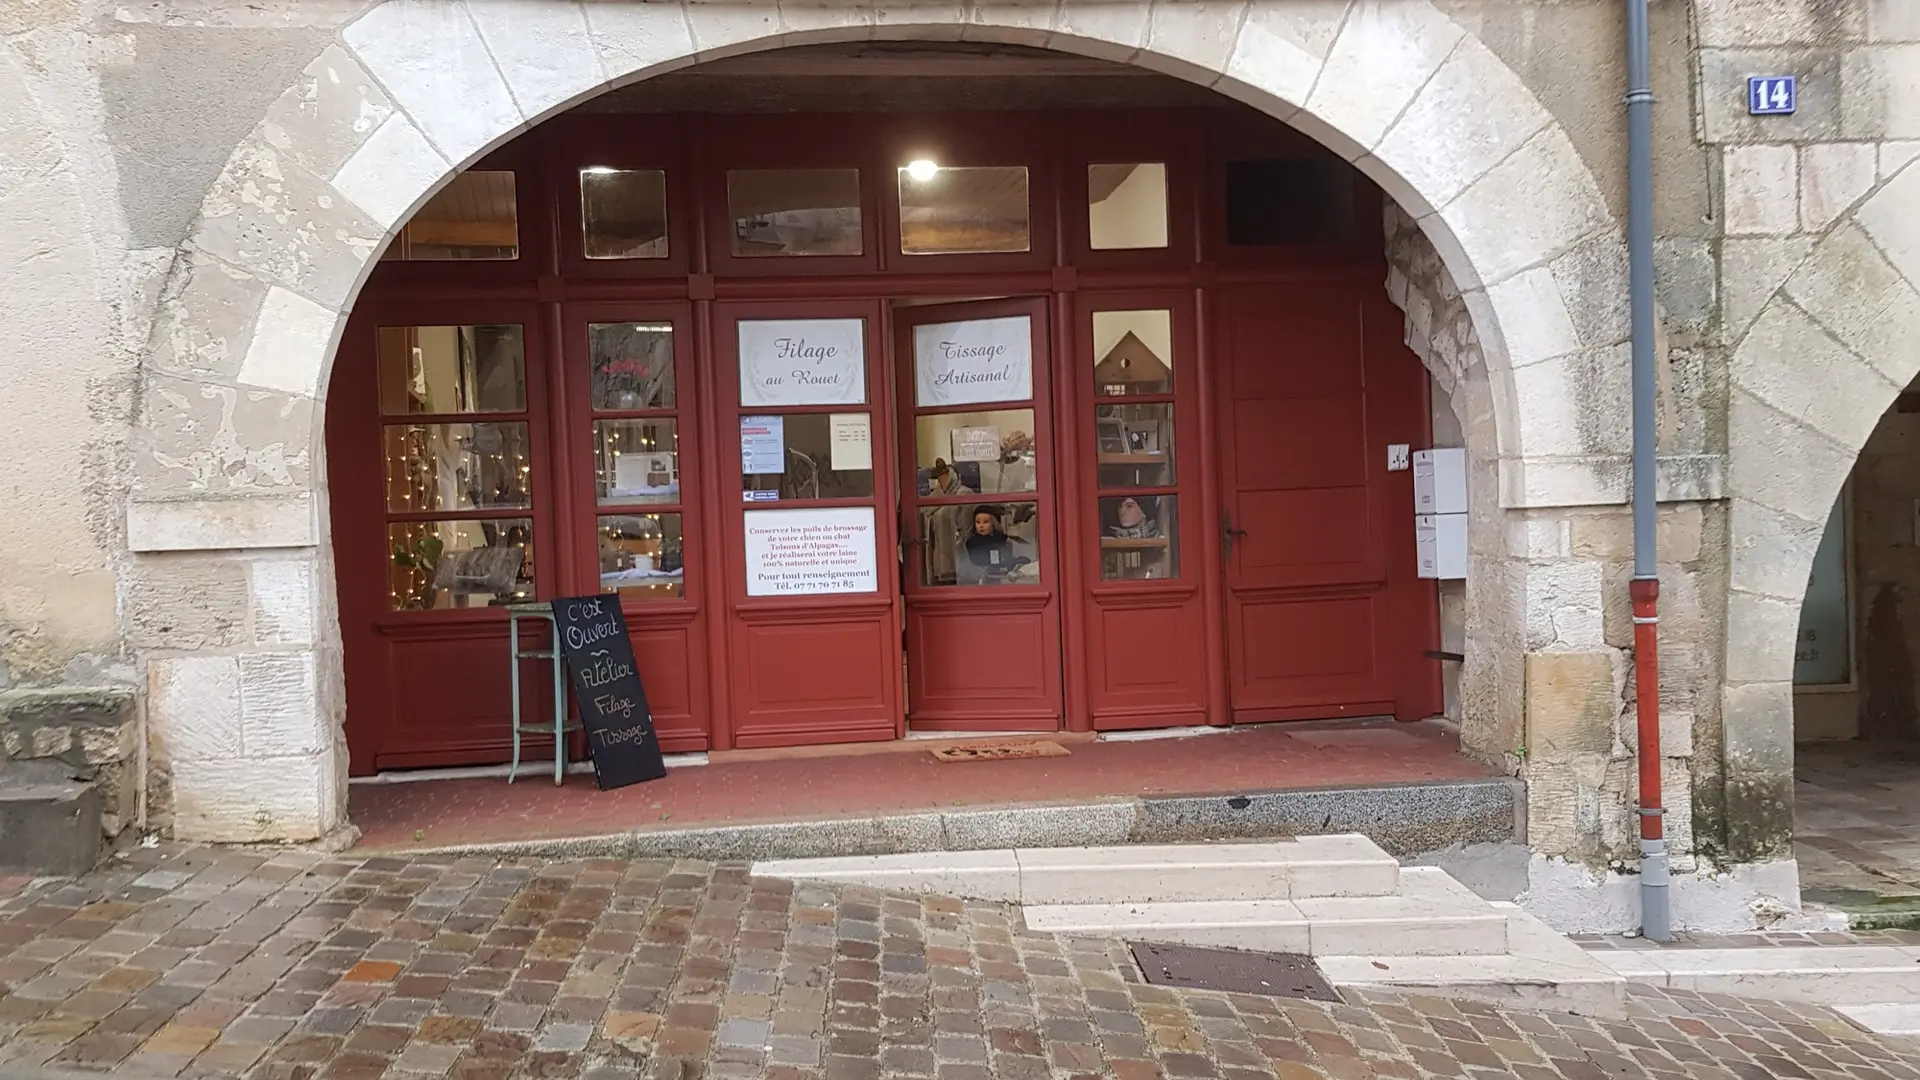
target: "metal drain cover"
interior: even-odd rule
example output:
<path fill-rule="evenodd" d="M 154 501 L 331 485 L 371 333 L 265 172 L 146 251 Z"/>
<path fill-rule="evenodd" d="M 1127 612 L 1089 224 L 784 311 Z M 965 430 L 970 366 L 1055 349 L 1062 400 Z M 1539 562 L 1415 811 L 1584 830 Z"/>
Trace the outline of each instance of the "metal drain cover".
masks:
<path fill-rule="evenodd" d="M 1148 984 L 1227 992 L 1337 1002 L 1341 1000 L 1309 956 L 1299 954 L 1246 952 L 1237 950 L 1139 942 L 1127 942 Z"/>

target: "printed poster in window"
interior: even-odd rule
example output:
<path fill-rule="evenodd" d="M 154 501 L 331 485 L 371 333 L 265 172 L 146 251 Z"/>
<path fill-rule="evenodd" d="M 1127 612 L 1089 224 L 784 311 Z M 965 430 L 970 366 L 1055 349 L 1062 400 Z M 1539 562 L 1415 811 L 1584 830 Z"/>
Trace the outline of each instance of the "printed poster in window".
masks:
<path fill-rule="evenodd" d="M 782 510 L 749 510 L 744 515 L 747 596 L 761 596 L 877 592 L 879 584 L 875 515 L 871 506 Z"/>
<path fill-rule="evenodd" d="M 800 320 L 742 320 L 738 324 L 740 402 L 743 407 L 762 407 L 865 404 L 865 322 L 860 319 L 804 319 Z"/>
<path fill-rule="evenodd" d="M 1022 315 L 915 326 L 914 334 L 917 404 L 922 407 L 933 407 L 1018 401 L 1032 398 L 1032 344 L 1030 316 Z"/>

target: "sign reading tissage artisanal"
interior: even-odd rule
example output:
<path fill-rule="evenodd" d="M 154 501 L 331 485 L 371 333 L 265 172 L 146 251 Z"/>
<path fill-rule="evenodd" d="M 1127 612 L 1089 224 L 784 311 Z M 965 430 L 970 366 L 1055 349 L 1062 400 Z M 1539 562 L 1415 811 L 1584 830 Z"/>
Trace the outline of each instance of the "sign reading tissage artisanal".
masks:
<path fill-rule="evenodd" d="M 914 347 L 918 406 L 929 407 L 1026 400 L 1032 397 L 1032 346 L 1030 317 L 1024 315 L 915 326 Z"/>
<path fill-rule="evenodd" d="M 662 778 L 666 770 L 618 598 L 612 595 L 553 599 L 552 610 L 559 633 L 561 650 L 571 674 L 575 698 L 588 739 L 589 750 L 599 788 L 606 790 Z"/>
<path fill-rule="evenodd" d="M 874 511 L 869 507 L 745 511 L 747 590 L 749 596 L 797 595 L 878 591 L 879 585 Z"/>

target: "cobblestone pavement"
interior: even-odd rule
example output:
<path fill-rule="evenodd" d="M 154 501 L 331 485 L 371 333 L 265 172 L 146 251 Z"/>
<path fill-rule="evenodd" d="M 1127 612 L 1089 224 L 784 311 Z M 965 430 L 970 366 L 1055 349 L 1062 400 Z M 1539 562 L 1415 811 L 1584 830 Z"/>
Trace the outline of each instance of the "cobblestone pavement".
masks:
<path fill-rule="evenodd" d="M 1223 1080 L 1399 1077 L 1920 1078 L 1920 1043 L 1874 1038 L 1815 1006 L 1765 1004 L 1684 992 L 1636 990 L 1624 1023 L 1502 1010 L 1417 997 L 1367 996 L 1339 1005 L 1150 987 L 1139 982 L 1123 944 L 1026 933 L 1007 907 L 750 879 L 739 865 L 608 861 L 540 862 L 151 849 L 80 882 L 0 882 L 0 1064 L 107 1070 L 118 1076 L 252 1076 L 263 1080 L 564 1077 L 936 1078 L 940 1080 L 1207 1077 Z"/>

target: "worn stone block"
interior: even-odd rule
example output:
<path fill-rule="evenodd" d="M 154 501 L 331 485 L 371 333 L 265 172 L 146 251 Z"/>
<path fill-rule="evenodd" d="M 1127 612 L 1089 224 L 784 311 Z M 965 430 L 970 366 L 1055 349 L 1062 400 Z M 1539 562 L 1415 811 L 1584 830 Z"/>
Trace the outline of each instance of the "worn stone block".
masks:
<path fill-rule="evenodd" d="M 845 6 L 829 3 L 787 3 L 780 6 L 781 29 L 789 46 L 831 41 L 863 40 L 871 36 L 875 18 L 874 8 L 865 5 Z M 1037 44 L 1044 45 L 1052 20 L 1053 10 L 1028 5 L 982 2 L 972 6 L 973 21 L 1012 28 L 1034 34 L 1039 38 Z"/>
<path fill-rule="evenodd" d="M 1632 515 L 1628 509 L 1622 508 L 1580 512 L 1569 515 L 1570 531 L 1569 554 L 1579 558 L 1629 559 L 1634 555 Z M 1689 563 L 1700 556 L 1705 517 L 1702 507 L 1697 504 L 1659 506 L 1656 513 L 1655 540 L 1660 562 Z"/>
<path fill-rule="evenodd" d="M 1363 3 L 1354 6 L 1328 52 L 1326 64 L 1305 108 L 1318 122 L 1342 132 L 1348 140 L 1366 149 L 1378 145 L 1394 122 L 1461 41 L 1465 30 L 1429 5 Z"/>
<path fill-rule="evenodd" d="M 1858 199 L 1869 191 L 1876 181 L 1877 150 L 1871 142 L 1853 143 L 1823 143 L 1806 146 L 1800 149 L 1800 214 L 1802 231 L 1821 233 Z"/>
<path fill-rule="evenodd" d="M 535 119 L 592 91 L 608 82 L 592 43 L 584 11 L 574 3 L 553 3 L 542 0 L 467 0 L 467 7 L 480 34 L 506 80 L 522 114 Z"/>
<path fill-rule="evenodd" d="M 1887 381 L 1902 386 L 1913 376 L 1913 343 L 1920 338 L 1920 292 L 1884 258 L 1860 226 L 1847 222 L 1821 242 L 1812 255 L 1786 283 L 1786 292 L 1808 316 L 1868 363 Z"/>
<path fill-rule="evenodd" d="M 782 33 L 776 5 L 735 5 L 692 3 L 682 5 L 699 61 L 704 62 L 752 51 L 757 43 L 770 45 L 778 43 Z M 956 40 L 959 35 L 957 26 L 952 34 Z"/>
<path fill-rule="evenodd" d="M 1878 178 L 1882 181 L 1888 180 L 1915 160 L 1920 158 L 1920 139 L 1911 141 L 1888 141 L 1877 144 L 1878 156 Z"/>
<path fill-rule="evenodd" d="M 1731 503 L 1729 512 L 1731 544 L 1730 588 L 1800 603 L 1804 597 L 1814 554 L 1824 530 L 1825 514 L 1814 520 L 1781 511 L 1737 496 Z M 1844 470 L 1833 481 L 1826 504 L 1830 510 L 1832 498 L 1837 497 Z"/>
<path fill-rule="evenodd" d="M 157 303 L 151 346 L 144 361 L 148 369 L 198 380 L 227 381 L 237 376 L 251 340 L 254 324 L 268 288 L 268 284 L 203 252 L 185 251 L 175 259 Z"/>
<path fill-rule="evenodd" d="M 1119 62 L 1131 62 L 1145 44 L 1151 8 L 1147 5 L 1112 2 L 1061 4 L 1055 14 L 1055 34 L 1073 39 L 1072 50 L 1076 53 Z"/>
<path fill-rule="evenodd" d="M 138 553 L 311 547 L 317 539 L 312 496 L 305 493 L 269 496 L 254 494 L 244 497 L 174 501 L 139 501 L 129 504 L 127 529 L 130 549 Z"/>
<path fill-rule="evenodd" d="M 1349 5 L 1348 0 L 1310 0 L 1288 5 L 1255 4 L 1250 8 L 1227 66 L 1227 78 L 1296 106 L 1304 102 L 1321 70 Z"/>
<path fill-rule="evenodd" d="M 1548 260 L 1613 224 L 1594 181 L 1563 130 L 1550 126 L 1471 186 L 1444 211 L 1468 257 L 1485 283 L 1495 284 L 1525 268 Z"/>
<path fill-rule="evenodd" d="M 313 562 L 306 558 L 258 559 L 249 564 L 249 580 L 255 636 L 261 644 L 309 644 L 314 636 L 315 583 Z"/>
<path fill-rule="evenodd" d="M 1507 317 L 1500 324 L 1507 348 L 1509 362 L 1518 367 L 1571 354 L 1582 348 L 1582 340 L 1566 300 L 1569 294 L 1550 269 L 1538 266 L 1487 289 L 1489 301 L 1498 312 Z"/>
<path fill-rule="evenodd" d="M 615 4 L 594 3 L 583 5 L 592 38 L 604 71 L 614 85 L 624 85 L 645 76 L 690 65 L 694 62 L 695 49 L 687 22 L 675 4 Z"/>
<path fill-rule="evenodd" d="M 385 93 L 348 52 L 338 45 L 331 45 L 302 72 L 302 78 L 270 107 L 259 128 L 262 140 L 318 177 L 330 177 L 395 110 Z"/>
<path fill-rule="evenodd" d="M 242 757 L 241 689 L 239 659 L 231 656 L 175 656 L 151 658 L 148 665 L 150 750 L 154 757 L 177 768 L 179 762 L 233 760 Z"/>
<path fill-rule="evenodd" d="M 248 637 L 248 598 L 244 564 L 235 561 L 155 556 L 136 560 L 126 575 L 126 623 L 129 642 L 137 647 L 190 650 L 225 647 L 244 643 Z"/>
<path fill-rule="evenodd" d="M 1470 42 L 1455 50 L 1427 81 L 1373 150 L 1373 154 L 1434 205 L 1442 207 L 1547 126 L 1551 118 L 1510 68 L 1487 50 Z"/>
<path fill-rule="evenodd" d="M 107 726 L 77 726 L 72 729 L 74 750 L 85 764 L 97 766 L 128 761 L 134 756 L 136 729 L 132 723 Z"/>
<path fill-rule="evenodd" d="M 1226 69 L 1236 46 L 1242 22 L 1250 5 L 1242 0 L 1200 0 L 1176 6 L 1156 5 L 1150 9 L 1148 32 L 1142 51 L 1136 62 L 1143 67 L 1207 84 L 1215 80 Z"/>
<path fill-rule="evenodd" d="M 154 374 L 148 376 L 142 425 L 135 447 L 134 474 L 143 494 L 175 495 L 240 492 L 278 493 L 270 489 L 306 489 L 311 482 L 314 399 L 279 392 L 190 381 Z"/>
<path fill-rule="evenodd" d="M 1853 463 L 1854 451 L 1768 405 L 1743 388 L 1736 388 L 1730 397 L 1729 436 L 1731 447 L 1731 484 L 1734 494 L 1760 500 L 1817 528 L 1824 522 Z M 1890 390 L 1871 405 L 1876 415 L 1894 396 Z M 1805 589 L 1804 568 L 1801 579 L 1788 595 L 1799 596 Z"/>
<path fill-rule="evenodd" d="M 1726 232 L 1730 235 L 1784 236 L 1796 232 L 1799 226 L 1797 153 L 1791 145 L 1731 146 L 1723 153 Z"/>
<path fill-rule="evenodd" d="M 332 336 L 344 320 L 341 314 L 282 287 L 269 287 L 236 379 L 243 387 L 260 387 L 290 396 L 294 402 L 313 400 L 322 393 L 321 377 L 331 353 Z"/>
<path fill-rule="evenodd" d="M 282 757 L 319 753 L 329 741 L 319 706 L 313 653 L 307 652 L 245 654 L 239 657 L 242 747 L 249 758 Z"/>
<path fill-rule="evenodd" d="M 1893 178 L 1861 206 L 1856 215 L 1860 223 L 1879 248 L 1909 282 L 1920 283 L 1920 214 L 1914 214 L 1912 208 L 1920 204 L 1920 168 L 1908 167 Z"/>
<path fill-rule="evenodd" d="M 189 245 L 337 311 L 346 306 L 385 231 L 319 177 L 280 154 L 256 135 L 236 149 L 227 169 L 208 194 Z"/>
<path fill-rule="evenodd" d="M 1612 748 L 1615 720 L 1621 710 L 1622 698 L 1615 651 L 1528 653 L 1525 668 L 1526 742 L 1528 761 L 1568 762 L 1580 754 L 1609 754 Z"/>
<path fill-rule="evenodd" d="M 333 826 L 325 808 L 333 801 L 331 756 L 309 755 L 295 757 L 198 760 L 174 760 L 172 778 L 175 835 L 184 840 L 237 843 L 277 840 L 299 841 L 319 839 Z"/>
<path fill-rule="evenodd" d="M 525 119 L 464 6 L 421 0 L 394 0 L 374 8 L 342 31 L 343 40 L 368 72 L 386 88 L 397 106 L 409 114 L 449 161 L 461 165 L 524 125 Z M 649 7 L 652 19 L 673 18 L 678 14 L 671 5 Z"/>
<path fill-rule="evenodd" d="M 1728 342 L 1738 342 L 1747 332 L 1753 321 L 1780 287 L 1803 261 L 1814 245 L 1814 238 L 1806 236 L 1776 238 L 1728 238 L 1722 242 L 1720 263 L 1721 281 L 1720 295 L 1722 335 Z"/>
<path fill-rule="evenodd" d="M 1663 707 L 1660 716 L 1660 753 L 1664 762 L 1669 759 L 1684 760 L 1692 757 L 1694 752 L 1693 732 L 1696 718 L 1694 712 Z M 1638 724 L 1636 711 L 1630 704 L 1619 720 L 1619 735 L 1621 743 L 1628 754 L 1638 756 Z"/>
<path fill-rule="evenodd" d="M 1789 680 L 1759 683 L 1730 683 L 1722 691 L 1722 721 L 1725 761 L 1729 775 L 1752 776 L 1767 775 L 1791 778 L 1793 754 L 1793 716 L 1792 685 Z"/>
<path fill-rule="evenodd" d="M 1735 386 L 1847 448 L 1863 446 L 1884 409 L 1891 404 L 1901 385 L 1853 354 L 1794 304 L 1778 303 L 1769 306 L 1734 355 L 1730 375 Z"/>

